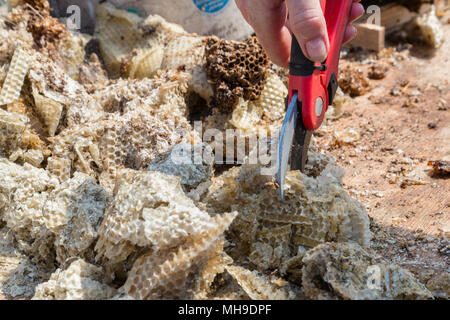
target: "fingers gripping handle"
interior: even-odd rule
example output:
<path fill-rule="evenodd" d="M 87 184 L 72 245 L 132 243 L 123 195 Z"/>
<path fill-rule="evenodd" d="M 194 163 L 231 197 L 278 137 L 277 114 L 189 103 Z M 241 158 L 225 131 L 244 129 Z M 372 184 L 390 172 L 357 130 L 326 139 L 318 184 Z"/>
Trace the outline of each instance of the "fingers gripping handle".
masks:
<path fill-rule="evenodd" d="M 321 64 L 310 61 L 304 54 L 295 36 L 292 37 L 291 59 L 290 64 L 289 97 L 291 98 L 297 91 L 298 95 L 298 101 L 302 103 L 302 115 L 304 127 L 309 130 L 315 130 L 319 128 L 322 123 L 329 104 L 332 102 L 337 86 L 338 67 L 341 48 L 346 27 L 349 21 L 350 13 L 353 0 L 322 0 L 322 7 L 327 25 L 327 29 L 330 43 L 330 48 L 327 59 Z"/>
<path fill-rule="evenodd" d="M 298 41 L 294 35 L 292 37 L 291 55 L 290 62 L 290 75 L 295 76 L 308 76 L 312 75 L 315 69 L 315 63 L 307 58 L 304 54 L 300 46 Z"/>

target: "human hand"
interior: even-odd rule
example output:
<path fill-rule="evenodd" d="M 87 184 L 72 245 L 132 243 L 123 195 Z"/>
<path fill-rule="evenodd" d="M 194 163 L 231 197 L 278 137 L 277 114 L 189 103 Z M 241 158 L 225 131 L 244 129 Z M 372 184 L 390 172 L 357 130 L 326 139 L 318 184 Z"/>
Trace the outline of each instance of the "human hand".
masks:
<path fill-rule="evenodd" d="M 274 63 L 284 67 L 288 66 L 290 56 L 291 38 L 292 40 L 291 32 L 295 35 L 306 57 L 315 62 L 321 62 L 325 60 L 328 54 L 329 48 L 329 41 L 325 19 L 318 0 L 235 0 L 244 17 L 253 28 L 260 42 Z M 364 7 L 360 4 L 360 0 L 354 0 L 351 12 L 350 23 L 362 16 L 364 12 Z M 344 42 L 350 41 L 356 34 L 356 28 L 349 24 L 345 32 Z"/>

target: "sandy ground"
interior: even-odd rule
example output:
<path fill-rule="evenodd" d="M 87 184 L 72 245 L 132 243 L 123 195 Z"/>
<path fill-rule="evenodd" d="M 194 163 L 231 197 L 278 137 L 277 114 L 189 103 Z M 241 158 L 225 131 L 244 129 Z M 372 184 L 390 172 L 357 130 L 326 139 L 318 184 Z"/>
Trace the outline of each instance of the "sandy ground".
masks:
<path fill-rule="evenodd" d="M 390 57 L 377 60 L 374 64 L 385 63 L 389 65 L 387 77 L 381 80 L 369 80 L 372 88 L 369 92 L 352 100 L 344 105 L 342 118 L 329 122 L 316 134 L 317 142 L 322 148 L 336 157 L 338 164 L 346 169 L 344 183 L 350 194 L 366 204 L 375 231 L 374 246 L 378 253 L 398 263 L 416 273 L 425 283 L 431 275 L 450 271 L 450 250 L 448 246 L 448 236 L 450 232 L 450 179 L 431 178 L 427 163 L 431 160 L 450 160 L 450 60 L 448 54 L 450 50 L 450 24 L 444 26 L 446 41 L 439 50 L 432 52 L 420 46 L 415 46 Z M 356 131 L 360 137 L 354 143 L 336 147 L 336 131 L 346 131 L 350 129 Z M 356 61 L 343 60 L 343 66 L 350 64 L 352 68 L 361 69 L 366 75 L 371 65 L 370 57 L 359 57 Z"/>

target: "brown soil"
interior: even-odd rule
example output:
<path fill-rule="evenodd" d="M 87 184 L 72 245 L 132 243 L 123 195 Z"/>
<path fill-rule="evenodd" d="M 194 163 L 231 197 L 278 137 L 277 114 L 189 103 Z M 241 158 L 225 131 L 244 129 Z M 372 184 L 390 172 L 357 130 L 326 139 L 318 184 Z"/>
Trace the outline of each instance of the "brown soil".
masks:
<path fill-rule="evenodd" d="M 389 69 L 384 80 L 370 80 L 370 91 L 344 105 L 342 118 L 328 122 L 316 135 L 318 144 L 327 152 L 335 156 L 339 165 L 346 168 L 345 185 L 351 194 L 367 205 L 369 216 L 373 219 L 374 240 L 372 245 L 378 253 L 416 273 L 424 283 L 435 274 L 450 271 L 450 249 L 448 239 L 450 228 L 450 178 L 433 176 L 433 169 L 428 165 L 429 161 L 450 161 L 450 60 L 448 56 L 450 49 L 450 25 L 444 25 L 446 40 L 443 46 L 433 53 L 419 45 L 403 51 L 388 53 L 378 59 L 360 53 L 342 61 L 342 67 L 362 70 L 364 74 L 369 75 L 374 64 L 389 63 Z M 336 132 L 351 129 L 358 131 L 360 138 L 350 144 L 336 143 Z"/>

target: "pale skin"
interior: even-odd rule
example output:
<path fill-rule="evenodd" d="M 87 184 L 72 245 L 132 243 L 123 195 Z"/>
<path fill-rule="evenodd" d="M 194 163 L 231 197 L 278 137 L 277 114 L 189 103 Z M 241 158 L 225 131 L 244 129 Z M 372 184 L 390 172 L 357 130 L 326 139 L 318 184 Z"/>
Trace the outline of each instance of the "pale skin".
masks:
<path fill-rule="evenodd" d="M 292 37 L 291 32 L 295 35 L 306 57 L 315 62 L 320 62 L 325 60 L 330 48 L 325 19 L 318 0 L 235 0 L 244 17 L 253 28 L 260 42 L 274 63 L 284 67 L 288 67 L 290 56 L 291 41 Z M 344 42 L 350 41 L 356 34 L 356 29 L 350 24 L 364 14 L 364 7 L 360 4 L 360 0 L 354 0 L 352 7 L 350 18 L 350 22 L 345 31 Z"/>

